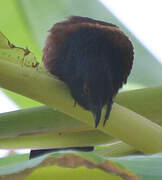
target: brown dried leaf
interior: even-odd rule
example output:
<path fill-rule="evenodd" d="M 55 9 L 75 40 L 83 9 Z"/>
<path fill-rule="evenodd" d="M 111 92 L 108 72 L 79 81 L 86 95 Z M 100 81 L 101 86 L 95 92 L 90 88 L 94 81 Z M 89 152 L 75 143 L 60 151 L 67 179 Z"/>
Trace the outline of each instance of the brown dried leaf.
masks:
<path fill-rule="evenodd" d="M 140 178 L 135 175 L 136 174 L 131 173 L 124 169 L 123 169 L 116 164 L 110 161 L 106 160 L 100 163 L 96 163 L 82 157 L 78 155 L 70 154 L 56 158 L 50 157 L 49 157 L 44 160 L 37 166 L 29 169 L 25 169 L 25 170 L 18 173 L 16 173 L 8 175 L 0 176 L 0 180 L 9 180 L 14 179 L 18 180 L 23 178 L 27 176 L 33 172 L 35 170 L 42 167 L 53 165 L 57 165 L 61 167 L 76 168 L 82 166 L 84 166 L 88 168 L 88 169 L 92 169 L 96 168 L 104 171 L 105 172 L 119 176 L 125 180 L 140 180 Z"/>

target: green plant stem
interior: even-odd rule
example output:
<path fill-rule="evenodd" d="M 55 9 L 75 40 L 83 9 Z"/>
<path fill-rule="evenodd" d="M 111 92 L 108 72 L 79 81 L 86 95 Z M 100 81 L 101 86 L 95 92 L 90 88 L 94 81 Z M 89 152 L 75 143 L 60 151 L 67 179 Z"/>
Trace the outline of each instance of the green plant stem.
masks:
<path fill-rule="evenodd" d="M 29 66 L 11 63 L 8 61 L 0 59 L 0 81 L 1 87 L 8 89 L 41 102 L 49 106 L 54 108 L 90 125 L 91 129 L 94 126 L 93 117 L 91 113 L 82 109 L 82 108 L 78 106 L 74 108 L 72 99 L 65 85 L 61 82 L 57 80 L 44 71 L 42 71 L 43 67 L 38 68 L 30 67 Z M 100 130 L 122 140 L 128 144 L 132 145 L 137 149 L 143 151 L 141 152 L 150 153 L 158 152 L 162 150 L 162 141 L 160 137 L 162 136 L 162 132 L 161 127 L 153 123 L 133 112 L 125 108 L 118 105 L 114 104 L 109 121 L 104 128 L 101 121 L 99 128 Z"/>
<path fill-rule="evenodd" d="M 40 133 L 44 133 L 50 131 L 57 133 L 61 133 L 67 131 L 87 130 L 89 129 L 88 125 L 65 114 L 57 111 L 54 111 L 53 109 L 46 106 L 41 106 L 39 107 L 31 108 L 14 111 L 3 113 L 0 114 L 0 139 L 7 138 L 11 138 L 24 135 L 31 134 L 31 133 L 35 134 Z"/>
<path fill-rule="evenodd" d="M 34 133 L 28 134 L 30 133 L 20 135 L 20 136 L 12 138 L 5 138 L 0 140 L 0 148 L 32 148 L 30 149 L 39 148 L 54 148 L 72 147 L 81 146 L 79 147 L 86 146 L 92 146 L 100 144 L 104 144 L 108 142 L 109 142 L 109 136 L 107 136 L 103 133 L 95 130 L 84 130 L 82 131 L 71 131 L 59 133 L 60 132 L 51 132 L 49 131 L 45 133 Z"/>
<path fill-rule="evenodd" d="M 117 103 L 132 110 L 137 113 L 147 118 L 160 125 L 162 125 L 162 86 L 158 87 L 146 88 L 143 89 L 133 90 L 120 93 L 116 96 L 115 101 Z"/>
<path fill-rule="evenodd" d="M 78 146 L 78 141 L 80 146 L 95 145 L 100 144 L 104 144 L 112 141 L 112 137 L 96 129 L 88 127 L 88 125 L 82 122 L 72 118 L 62 113 L 55 111 L 51 108 L 45 106 L 41 106 L 41 107 L 19 110 L 11 112 L 5 113 L 0 114 L 0 148 L 22 148 L 26 147 L 31 148 L 42 148 L 57 147 L 74 146 Z M 74 139 L 75 136 L 75 141 Z"/>
<path fill-rule="evenodd" d="M 93 117 L 91 113 L 81 108 L 80 106 L 74 107 L 73 103 L 74 104 L 67 87 L 64 83 L 54 78 L 53 76 L 46 72 L 44 68 L 36 62 L 35 57 L 29 51 L 22 48 L 18 48 L 9 43 L 7 39 L 1 34 L 0 35 L 0 86 L 7 89 L 31 98 L 53 108 L 57 111 L 62 112 L 66 114 L 79 121 L 83 122 L 87 124 L 90 130 L 94 130 L 94 122 Z M 125 142 L 126 143 L 131 145 L 135 148 L 145 153 L 153 153 L 158 152 L 162 150 L 162 141 L 160 137 L 162 137 L 162 128 L 156 124 L 153 123 L 145 118 L 130 110 L 114 103 L 109 120 L 105 126 L 102 125 L 104 115 L 102 115 L 102 120 L 97 130 L 101 131 Z"/>

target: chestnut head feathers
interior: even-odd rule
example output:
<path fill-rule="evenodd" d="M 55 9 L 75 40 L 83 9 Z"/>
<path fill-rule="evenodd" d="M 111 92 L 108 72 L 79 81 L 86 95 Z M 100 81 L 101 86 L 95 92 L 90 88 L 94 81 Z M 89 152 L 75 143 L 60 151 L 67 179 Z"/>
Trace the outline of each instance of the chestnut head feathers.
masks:
<path fill-rule="evenodd" d="M 93 113 L 95 121 L 95 127 L 97 127 L 99 123 L 103 106 L 106 104 L 107 108 L 104 125 L 109 116 L 114 97 L 122 86 L 126 82 L 132 67 L 134 55 L 132 43 L 124 33 L 115 25 L 101 21 L 91 19 L 91 18 L 76 16 L 71 16 L 66 20 L 58 23 L 53 26 L 47 39 L 46 44 L 43 50 L 43 62 L 48 71 L 59 78 L 60 80 L 64 81 L 69 88 L 72 96 L 77 103 L 85 109 L 90 111 Z"/>

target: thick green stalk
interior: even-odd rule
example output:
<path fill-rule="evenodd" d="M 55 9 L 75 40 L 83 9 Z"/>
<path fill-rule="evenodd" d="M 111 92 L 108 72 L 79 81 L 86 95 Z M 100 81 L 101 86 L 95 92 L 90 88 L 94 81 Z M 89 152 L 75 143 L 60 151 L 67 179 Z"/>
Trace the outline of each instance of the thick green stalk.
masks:
<path fill-rule="evenodd" d="M 108 143 L 111 139 L 103 133 L 95 130 L 95 129 L 92 130 L 74 131 L 61 132 L 63 133 L 49 131 L 45 133 L 39 133 L 23 134 L 20 136 L 19 136 L 12 138 L 8 138 L 0 139 L 0 148 L 6 148 L 4 149 L 15 148 L 32 148 L 30 149 L 37 148 L 55 148 L 59 147 L 64 148 L 62 147 L 90 146 L 95 146 L 95 145 Z"/>
<path fill-rule="evenodd" d="M 71 117 L 59 112 L 53 110 L 53 109 L 46 106 L 41 106 L 39 107 L 33 108 L 14 111 L 0 114 L 0 138 L 2 139 L 10 137 L 27 136 L 31 135 L 33 136 L 37 135 L 39 143 L 39 147 L 41 148 L 46 147 L 44 143 L 45 142 L 40 141 L 38 135 L 41 135 L 43 133 L 44 136 L 48 134 L 49 131 L 50 132 L 57 134 L 69 133 L 69 137 L 71 132 L 78 131 L 82 131 L 83 134 L 87 133 L 87 139 L 83 140 L 85 141 L 80 143 L 83 145 L 89 143 L 91 143 L 88 135 L 89 131 L 92 131 L 88 125 Z M 105 149 L 96 152 L 109 156 L 125 155 L 136 151 L 134 148 L 124 143 L 118 143 L 112 145 Z M 102 138 L 102 139 L 97 142 L 94 143 L 99 144 L 111 142 L 115 140 L 114 138 L 105 134 L 101 133 L 102 132 L 97 129 L 94 130 L 99 133 L 98 134 L 97 136 L 101 136 L 100 134 L 102 134 Z M 48 135 L 48 141 L 52 143 L 47 145 L 50 147 L 54 146 L 53 141 L 54 139 L 55 143 L 55 145 L 58 140 L 58 138 L 55 139 L 55 136 L 50 136 Z M 6 148 L 22 148 L 22 145 L 19 143 L 15 143 L 13 147 L 13 142 L 12 145 L 7 143 L 7 144 Z M 36 145 L 31 142 L 30 147 L 36 147 L 34 146 Z M 64 135 L 59 137 L 64 139 Z M 64 144 L 60 145 L 60 147 L 66 145 Z M 26 139 L 20 138 L 24 141 Z M 78 139 L 78 142 L 80 142 L 80 139 Z M 62 139 L 61 142 L 65 142 Z M 3 142 L 3 148 L 4 146 L 4 140 Z M 15 139 L 12 140 L 15 142 Z M 51 141 L 49 140 L 51 137 Z M 0 144 L 0 148 L 2 148 L 1 146 Z"/>
<path fill-rule="evenodd" d="M 0 51 L 0 86 L 28 97 L 43 103 L 58 110 L 59 111 L 64 113 L 89 125 L 92 130 L 94 125 L 93 117 L 91 113 L 85 110 L 78 106 L 74 107 L 72 99 L 66 86 L 61 82 L 57 80 L 52 76 L 47 73 L 41 66 L 38 66 L 32 54 L 27 51 L 9 46 L 4 51 Z M 108 123 L 103 127 L 102 125 L 103 119 L 98 128 L 101 131 L 107 134 L 109 134 L 119 139 L 120 139 L 145 153 L 153 153 L 158 152 L 162 150 L 162 128 L 143 117 L 135 113 L 128 109 L 118 105 L 114 104 Z"/>
<path fill-rule="evenodd" d="M 53 109 L 46 106 L 41 106 L 39 107 L 31 108 L 14 111 L 3 113 L 0 114 L 0 139 L 7 138 L 11 138 L 24 135 L 24 137 L 26 133 L 26 136 L 31 134 L 31 133 L 35 134 L 44 133 L 51 131 L 55 133 L 60 133 L 68 131 L 87 130 L 90 128 L 88 125 L 65 114 L 57 111 L 54 111 Z"/>
<path fill-rule="evenodd" d="M 91 145 L 104 144 L 112 141 L 112 137 L 102 132 L 97 129 L 91 128 L 86 124 L 71 117 L 66 115 L 66 114 L 55 111 L 53 109 L 46 106 L 41 106 L 43 107 L 39 107 L 14 111 L 0 114 L 0 148 L 44 148 L 55 147 L 78 146 L 84 146 Z M 75 136 L 75 141 L 74 139 Z"/>
<path fill-rule="evenodd" d="M 118 103 L 123 106 L 128 108 L 141 115 L 147 118 L 160 125 L 162 125 L 162 86 L 158 87 L 156 87 L 140 89 L 136 90 L 123 92 L 118 94 L 116 98 L 115 97 L 115 102 Z"/>

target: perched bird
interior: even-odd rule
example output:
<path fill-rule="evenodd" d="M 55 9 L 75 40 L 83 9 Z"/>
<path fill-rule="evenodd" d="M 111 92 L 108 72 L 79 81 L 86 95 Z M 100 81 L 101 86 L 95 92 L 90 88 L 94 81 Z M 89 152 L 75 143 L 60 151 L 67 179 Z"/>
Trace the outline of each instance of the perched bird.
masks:
<path fill-rule="evenodd" d="M 90 111 L 93 113 L 95 121 L 95 127 L 97 127 L 100 121 L 102 108 L 105 104 L 107 108 L 104 125 L 109 116 L 114 97 L 122 86 L 126 82 L 131 70 L 134 56 L 132 43 L 126 35 L 115 25 L 101 21 L 95 20 L 87 17 L 71 16 L 66 20 L 58 23 L 53 26 L 47 39 L 46 44 L 43 50 L 43 62 L 47 70 L 64 82 L 69 88 L 72 96 L 77 103 L 85 109 Z"/>
<path fill-rule="evenodd" d="M 126 82 L 132 68 L 134 56 L 133 45 L 127 36 L 115 25 L 105 22 L 92 19 L 87 17 L 71 16 L 66 20 L 55 24 L 51 29 L 47 39 L 46 44 L 43 50 L 43 62 L 46 69 L 52 74 L 56 76 L 68 86 L 74 101 L 86 110 L 93 112 L 95 123 L 96 128 L 100 122 L 102 109 L 106 104 L 106 111 L 104 123 L 104 126 L 109 116 L 113 102 L 114 97 L 122 86 Z M 85 147 L 85 150 L 92 150 L 92 147 Z M 39 153 L 44 151 L 37 150 Z M 36 154 L 32 150 L 33 155 Z M 78 150 L 84 150 L 84 146 L 83 149 Z"/>

